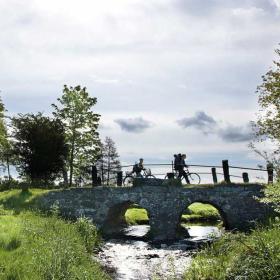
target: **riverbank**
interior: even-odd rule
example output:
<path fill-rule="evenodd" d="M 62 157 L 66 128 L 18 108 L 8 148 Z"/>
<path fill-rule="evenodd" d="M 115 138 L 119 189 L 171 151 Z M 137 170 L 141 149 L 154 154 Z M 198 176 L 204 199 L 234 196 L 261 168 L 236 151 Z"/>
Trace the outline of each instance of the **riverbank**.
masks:
<path fill-rule="evenodd" d="M 47 216 L 36 211 L 36 198 L 47 191 L 36 189 L 32 189 L 26 192 L 15 190 L 0 192 L 0 279 L 27 279 L 39 280 L 44 279 L 90 279 L 101 280 L 111 279 L 103 271 L 98 262 L 92 259 L 93 248 L 98 249 L 100 240 L 95 227 L 85 219 L 81 219 L 74 223 L 70 223 L 60 219 L 57 215 L 57 209 L 53 208 L 53 213 Z"/>
<path fill-rule="evenodd" d="M 212 244 L 210 246 L 199 252 L 193 260 L 191 267 L 186 270 L 184 277 L 185 280 L 201 280 L 205 279 L 210 280 L 240 279 L 255 280 L 260 280 L 264 279 L 269 280 L 276 279 L 280 279 L 280 222 L 276 221 L 265 227 L 263 226 L 253 231 L 247 235 L 243 233 L 226 233 L 223 237 Z"/>
<path fill-rule="evenodd" d="M 198 253 L 194 258 L 191 266 L 185 273 L 184 280 L 232 280 L 236 279 L 257 280 L 271 280 L 280 279 L 280 221 L 279 217 L 280 209 L 280 185 L 278 181 L 277 183 L 268 185 L 265 190 L 265 197 L 261 199 L 262 202 L 274 208 L 275 212 L 278 217 L 271 218 L 267 225 L 260 225 L 248 234 L 242 233 L 227 233 L 220 239 Z"/>

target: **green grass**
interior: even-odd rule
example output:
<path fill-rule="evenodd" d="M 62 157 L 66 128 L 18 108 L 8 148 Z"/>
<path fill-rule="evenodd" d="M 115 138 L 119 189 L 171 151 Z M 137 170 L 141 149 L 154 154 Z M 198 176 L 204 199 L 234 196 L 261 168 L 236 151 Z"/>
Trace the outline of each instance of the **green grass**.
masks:
<path fill-rule="evenodd" d="M 280 223 L 278 222 L 264 228 L 258 228 L 248 235 L 240 233 L 235 234 L 229 233 L 225 234 L 221 239 L 217 241 L 207 248 L 199 253 L 194 259 L 190 268 L 185 273 L 184 280 L 228 280 L 233 279 L 260 280 L 264 279 L 269 280 L 276 279 L 280 279 Z"/>
<path fill-rule="evenodd" d="M 125 216 L 126 220 L 128 224 L 132 225 L 141 224 L 149 224 L 149 220 L 148 215 L 146 210 L 142 208 L 130 208 L 126 211 Z"/>
<path fill-rule="evenodd" d="M 188 222 L 192 222 L 211 221 L 216 221 L 221 220 L 221 217 L 218 210 L 214 207 L 212 205 L 200 203 L 194 203 L 188 207 L 185 214 L 182 215 L 182 222 L 186 223 Z"/>
<path fill-rule="evenodd" d="M 40 214 L 35 211 L 38 196 L 43 195 L 46 191 L 36 189 L 32 189 L 28 192 L 22 192 L 19 190 L 0 192 L 0 279 L 13 280 L 17 280 L 66 279 L 110 279 L 102 270 L 99 264 L 91 258 L 94 249 L 98 246 L 100 241 L 95 227 L 85 219 L 81 219 L 74 223 L 67 222 L 61 219 L 55 214 L 48 216 Z"/>
<path fill-rule="evenodd" d="M 182 223 L 197 222 L 206 222 L 219 221 L 221 218 L 219 213 L 217 209 L 214 207 L 208 204 L 198 203 L 194 203 L 188 207 L 186 210 L 186 214 L 182 215 Z M 134 205 L 126 211 L 125 216 L 127 223 L 131 225 L 142 224 L 148 224 L 149 222 L 148 214 L 146 210 L 137 206 Z"/>
<path fill-rule="evenodd" d="M 8 210 L 10 214 L 11 213 L 18 214 L 23 211 L 30 210 L 36 210 L 37 208 L 38 198 L 48 192 L 50 191 L 48 190 L 36 189 L 31 189 L 27 191 L 16 190 L 12 190 L 0 192 L 0 205 L 1 209 L 5 211 L 6 214 Z M 0 214 L 1 214 L 1 210 L 0 209 Z"/>

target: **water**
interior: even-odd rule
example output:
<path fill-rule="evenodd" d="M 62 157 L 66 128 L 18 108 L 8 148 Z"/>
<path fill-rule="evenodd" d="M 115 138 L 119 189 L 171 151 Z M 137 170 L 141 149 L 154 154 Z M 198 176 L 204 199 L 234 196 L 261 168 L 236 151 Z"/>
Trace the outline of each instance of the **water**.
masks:
<path fill-rule="evenodd" d="M 107 240 L 99 253 L 98 257 L 101 262 L 111 273 L 114 279 L 118 280 L 173 279 L 180 279 L 184 272 L 191 263 L 192 256 L 199 246 L 204 241 L 210 241 L 209 236 L 221 236 L 221 230 L 213 226 L 190 226 L 187 228 L 192 238 L 186 239 L 182 239 L 172 244 L 167 244 L 163 243 L 156 245 L 154 245 L 142 240 L 137 240 L 144 236 L 149 230 L 149 226 L 143 225 L 137 226 L 129 226 L 125 231 L 126 240 L 122 239 L 113 239 Z"/>

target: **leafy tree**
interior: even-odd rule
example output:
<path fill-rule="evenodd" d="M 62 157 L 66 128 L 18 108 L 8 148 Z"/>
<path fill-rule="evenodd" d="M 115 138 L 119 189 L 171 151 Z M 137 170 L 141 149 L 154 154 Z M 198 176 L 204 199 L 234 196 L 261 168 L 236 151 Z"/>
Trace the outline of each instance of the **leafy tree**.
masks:
<path fill-rule="evenodd" d="M 279 182 L 274 184 L 269 184 L 266 188 L 264 192 L 265 192 L 265 197 L 261 199 L 261 201 L 273 207 L 276 212 L 280 213 L 280 189 Z"/>
<path fill-rule="evenodd" d="M 18 168 L 21 175 L 31 179 L 32 183 L 40 181 L 44 181 L 46 184 L 55 180 L 61 172 L 65 163 L 68 151 L 65 138 L 65 132 L 62 124 L 60 120 L 43 116 L 41 112 L 37 114 L 18 115 L 17 117 L 12 118 L 13 134 L 14 140 L 13 147 L 14 151 L 18 158 Z"/>
<path fill-rule="evenodd" d="M 261 110 L 257 123 L 257 135 L 261 137 L 264 136 L 265 138 L 267 137 L 279 145 L 280 143 L 280 50 L 276 50 L 278 61 L 273 62 L 275 67 L 267 72 L 263 77 L 263 83 L 257 88 L 257 92 L 259 95 L 259 103 Z"/>
<path fill-rule="evenodd" d="M 69 185 L 72 186 L 74 172 L 79 170 L 84 166 L 92 164 L 96 159 L 99 149 L 100 144 L 99 135 L 97 131 L 100 115 L 93 113 L 92 108 L 96 103 L 98 99 L 90 97 L 85 87 L 83 89 L 79 86 L 73 87 L 69 87 L 65 85 L 63 90 L 63 94 L 61 98 L 58 98 L 59 106 L 53 104 L 54 110 L 55 108 L 54 116 L 61 120 L 65 128 L 67 142 L 69 147 L 69 156 L 68 160 L 69 176 Z"/>
<path fill-rule="evenodd" d="M 258 101 L 261 108 L 257 121 L 254 125 L 256 132 L 256 136 L 258 141 L 264 141 L 269 139 L 275 144 L 277 148 L 272 152 L 261 151 L 257 150 L 253 144 L 250 144 L 252 148 L 268 162 L 273 163 L 276 168 L 276 171 L 279 176 L 280 172 L 280 160 L 279 156 L 280 152 L 280 49 L 276 50 L 277 60 L 273 61 L 274 67 L 269 70 L 266 74 L 262 76 L 263 81 L 261 85 L 257 87 L 257 92 L 259 95 L 259 99 Z"/>
<path fill-rule="evenodd" d="M 121 169 L 119 157 L 115 144 L 115 143 L 110 137 L 106 137 L 104 143 L 101 144 L 101 151 L 99 160 L 97 162 L 97 166 L 99 173 L 100 174 L 102 183 L 104 184 L 111 185 L 109 184 L 115 183 L 114 182 L 116 178 L 116 173 Z"/>
<path fill-rule="evenodd" d="M 0 160 L 3 167 L 8 169 L 8 176 L 9 180 L 11 179 L 10 170 L 10 166 L 12 158 L 11 144 L 8 138 L 7 125 L 6 127 L 5 117 L 4 115 L 6 110 L 1 98 L 0 99 Z"/>

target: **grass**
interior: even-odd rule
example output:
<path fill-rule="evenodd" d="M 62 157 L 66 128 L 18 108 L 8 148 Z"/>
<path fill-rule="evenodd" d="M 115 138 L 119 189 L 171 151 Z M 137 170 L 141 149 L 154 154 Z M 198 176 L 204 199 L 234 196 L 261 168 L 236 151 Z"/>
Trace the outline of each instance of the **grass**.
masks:
<path fill-rule="evenodd" d="M 214 207 L 208 204 L 198 203 L 193 203 L 193 204 L 189 206 L 186 210 L 185 214 L 182 215 L 182 223 L 201 222 L 206 222 L 219 221 L 221 218 L 219 213 L 217 209 Z M 132 205 L 126 212 L 125 216 L 127 223 L 131 225 L 144 224 L 148 224 L 149 222 L 148 214 L 146 210 L 137 206 L 138 205 Z"/>
<path fill-rule="evenodd" d="M 131 225 L 137 225 L 149 224 L 149 220 L 147 211 L 145 209 L 137 207 L 138 206 L 134 205 L 126 211 L 125 216 L 127 223 Z"/>
<path fill-rule="evenodd" d="M 240 233 L 233 234 L 229 233 L 225 234 L 222 238 L 211 245 L 199 253 L 194 259 L 190 268 L 185 273 L 184 280 L 232 280 L 236 279 L 257 280 L 268 279 L 266 280 L 280 279 L 280 222 L 276 222 L 267 227 L 260 227 L 247 235 Z"/>
<path fill-rule="evenodd" d="M 93 279 L 97 280 L 109 279 L 97 262 L 92 259 L 93 250 L 97 247 L 100 241 L 95 227 L 87 220 L 83 218 L 74 223 L 67 222 L 59 218 L 56 213 L 50 216 L 40 214 L 35 211 L 38 196 L 43 195 L 46 191 L 36 189 L 32 189 L 26 193 L 19 190 L 6 191 L 0 193 L 0 279 L 14 280 L 65 279 Z"/>
<path fill-rule="evenodd" d="M 16 189 L 12 190 L 11 190 L 0 192 L 0 205 L 1 209 L 5 211 L 6 214 L 8 210 L 10 214 L 11 213 L 18 214 L 23 211 L 32 210 L 36 210 L 37 208 L 38 198 L 48 192 L 50 191 L 48 190 L 36 189 L 31 189 L 27 191 L 15 190 Z"/>
<path fill-rule="evenodd" d="M 194 203 L 188 207 L 186 211 L 182 216 L 182 222 L 186 223 L 189 222 L 216 221 L 221 220 L 221 217 L 218 210 L 214 207 L 212 205 L 200 203 Z"/>
<path fill-rule="evenodd" d="M 253 280 L 273 280 L 280 279 L 280 221 L 279 217 L 274 217 L 265 225 L 260 225 L 248 234 L 240 233 L 226 233 L 222 238 L 198 253 L 194 259 L 190 268 L 185 273 L 184 280 L 230 280 L 240 279 Z M 279 215 L 280 211 L 280 200 L 279 181 L 273 185 L 266 186 L 265 191 L 265 196 L 261 201 L 273 207 Z"/>

